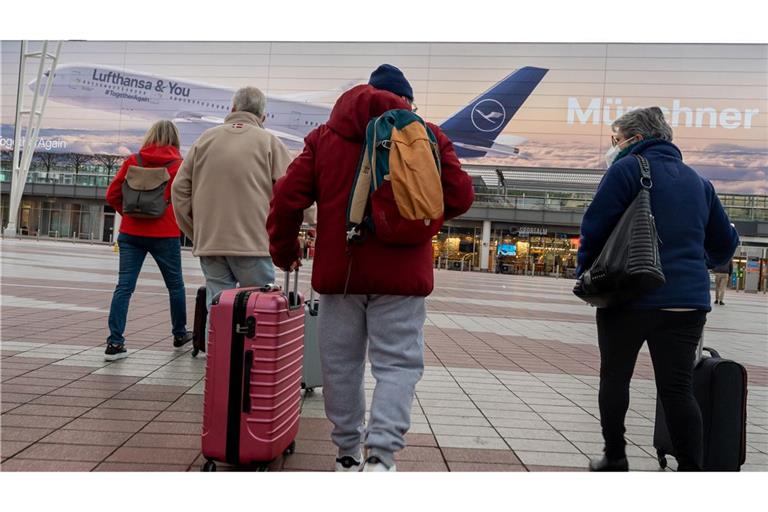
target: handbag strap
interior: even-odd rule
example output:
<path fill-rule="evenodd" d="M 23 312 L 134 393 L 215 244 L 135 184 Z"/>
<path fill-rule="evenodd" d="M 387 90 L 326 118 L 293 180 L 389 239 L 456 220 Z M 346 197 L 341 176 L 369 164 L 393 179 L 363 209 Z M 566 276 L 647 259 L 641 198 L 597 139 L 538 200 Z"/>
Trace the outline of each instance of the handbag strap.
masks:
<path fill-rule="evenodd" d="M 640 183 L 643 188 L 647 189 L 651 189 L 653 185 L 651 176 L 651 172 L 650 165 L 647 159 L 643 156 L 639 154 L 634 154 L 639 163 L 641 176 Z"/>

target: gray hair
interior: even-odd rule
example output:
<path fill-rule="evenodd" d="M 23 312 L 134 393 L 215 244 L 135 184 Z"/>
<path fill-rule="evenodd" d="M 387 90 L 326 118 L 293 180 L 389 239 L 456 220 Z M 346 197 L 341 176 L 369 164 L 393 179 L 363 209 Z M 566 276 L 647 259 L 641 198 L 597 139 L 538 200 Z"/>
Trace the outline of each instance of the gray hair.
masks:
<path fill-rule="evenodd" d="M 629 138 L 638 135 L 642 135 L 643 139 L 652 139 L 654 138 L 672 142 L 673 138 L 673 133 L 672 129 L 665 119 L 662 110 L 658 107 L 637 108 L 626 113 L 612 123 L 612 129 L 621 133 L 624 137 Z"/>
<path fill-rule="evenodd" d="M 263 92 L 257 88 L 249 86 L 241 88 L 234 94 L 232 102 L 234 111 L 243 111 L 252 113 L 260 117 L 264 115 L 266 104 L 266 98 Z"/>

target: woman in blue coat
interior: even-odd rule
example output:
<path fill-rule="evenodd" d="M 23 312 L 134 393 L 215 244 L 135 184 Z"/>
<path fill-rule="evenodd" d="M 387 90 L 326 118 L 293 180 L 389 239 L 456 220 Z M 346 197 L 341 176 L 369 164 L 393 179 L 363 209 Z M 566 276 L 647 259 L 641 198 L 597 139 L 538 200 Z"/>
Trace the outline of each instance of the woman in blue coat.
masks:
<path fill-rule="evenodd" d="M 677 457 L 679 470 L 700 470 L 702 463 L 702 418 L 692 387 L 693 366 L 697 345 L 711 307 L 708 269 L 728 262 L 739 244 L 738 235 L 724 210 L 712 184 L 683 162 L 680 150 L 672 143 L 673 133 L 658 106 L 630 111 L 613 123 L 612 145 L 605 157 L 609 167 L 582 222 L 577 274 L 581 275 L 593 263 L 623 213 L 638 194 L 640 187 L 640 166 L 633 154 L 642 154 L 650 163 L 653 186 L 650 191 L 652 208 L 659 236 L 660 257 L 666 281 L 663 286 L 631 302 L 616 308 L 598 308 L 596 316 L 601 361 L 599 399 L 602 432 L 605 441 L 604 456 L 591 462 L 590 469 L 594 471 L 627 471 L 628 467 L 625 450 L 624 421 L 629 404 L 629 387 L 637 356 L 643 342 L 647 341 L 654 368 L 656 383 Z"/>

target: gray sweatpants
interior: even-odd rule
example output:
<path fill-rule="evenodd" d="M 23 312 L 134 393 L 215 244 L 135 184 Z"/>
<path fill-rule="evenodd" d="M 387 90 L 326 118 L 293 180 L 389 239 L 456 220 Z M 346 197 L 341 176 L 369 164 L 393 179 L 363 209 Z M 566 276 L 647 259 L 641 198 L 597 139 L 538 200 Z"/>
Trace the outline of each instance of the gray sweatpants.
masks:
<path fill-rule="evenodd" d="M 424 297 L 383 295 L 323 295 L 320 300 L 318 331 L 323 377 L 323 387 L 326 415 L 334 425 L 332 440 L 339 450 L 339 456 L 359 454 L 361 440 L 366 442 L 369 456 L 375 455 L 388 464 L 393 464 L 394 453 L 405 447 L 404 435 L 410 427 L 410 414 L 416 385 L 423 375 L 423 327 L 426 315 Z M 371 414 L 366 430 L 364 426 L 366 408 L 364 386 L 366 350 L 372 367 L 372 373 L 376 382 L 371 405 Z"/>

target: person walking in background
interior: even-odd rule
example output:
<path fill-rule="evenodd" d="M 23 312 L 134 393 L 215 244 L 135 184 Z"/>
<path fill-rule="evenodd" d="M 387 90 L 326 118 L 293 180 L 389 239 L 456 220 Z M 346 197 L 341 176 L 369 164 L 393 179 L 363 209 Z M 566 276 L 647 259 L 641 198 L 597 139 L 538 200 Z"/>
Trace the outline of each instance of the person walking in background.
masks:
<path fill-rule="evenodd" d="M 702 418 L 692 387 L 693 369 L 696 350 L 710 307 L 708 266 L 727 264 L 738 245 L 739 238 L 720 202 L 712 184 L 683 162 L 680 150 L 672 143 L 673 132 L 658 107 L 634 109 L 612 123 L 614 133 L 606 158 L 609 166 L 582 221 L 577 276 L 581 275 L 594 262 L 620 218 L 640 190 L 640 169 L 634 154 L 642 154 L 650 164 L 653 185 L 650 191 L 651 203 L 660 242 L 659 249 L 666 282 L 663 286 L 618 308 L 598 308 L 596 316 L 601 363 L 599 393 L 599 404 L 602 433 L 605 441 L 604 456 L 591 462 L 590 469 L 594 471 L 628 471 L 624 422 L 629 403 L 630 382 L 639 350 L 644 342 L 648 342 L 658 391 L 679 465 L 679 470 L 701 470 L 703 447 Z"/>
<path fill-rule="evenodd" d="M 383 64 L 372 73 L 369 83 L 352 88 L 338 99 L 328 121 L 306 136 L 304 150 L 292 163 L 285 177 L 277 183 L 268 222 L 272 255 L 277 266 L 286 270 L 299 265 L 300 250 L 298 236 L 303 210 L 317 200 L 318 219 L 312 285 L 321 295 L 318 331 L 323 377 L 323 390 L 326 414 L 334 426 L 331 437 L 337 448 L 336 471 L 358 471 L 364 462 L 363 471 L 395 471 L 394 454 L 405 446 L 404 436 L 410 426 L 410 413 L 416 385 L 423 373 L 425 298 L 433 289 L 433 250 L 431 239 L 416 245 L 389 245 L 381 240 L 374 231 L 366 232 L 362 241 L 351 249 L 347 243 L 347 208 L 369 121 L 391 109 L 414 110 L 412 88 L 399 68 Z M 435 125 L 427 124 L 437 138 L 442 173 L 441 177 L 445 220 L 460 215 L 469 209 L 473 200 L 472 180 L 462 169 L 449 139 Z M 367 352 L 376 383 L 366 432 L 364 379 Z M 363 439 L 368 452 L 364 461 L 361 449 Z"/>
<path fill-rule="evenodd" d="M 289 152 L 278 138 L 263 128 L 267 97 L 256 87 L 243 87 L 235 93 L 231 110 L 222 124 L 203 133 L 190 149 L 172 188 L 173 203 L 180 228 L 193 243 L 193 255 L 200 257 L 200 263 L 206 282 L 206 302 L 209 309 L 214 296 L 224 290 L 239 287 L 260 287 L 275 281 L 274 267 L 270 256 L 266 223 L 274 182 L 284 174 L 290 160 Z"/>
<path fill-rule="evenodd" d="M 123 216 L 117 240 L 119 251 L 119 278 L 111 303 L 108 323 L 110 332 L 105 353 L 105 360 L 112 361 L 128 356 L 124 335 L 130 300 L 147 253 L 151 254 L 158 266 L 169 293 L 173 341 L 173 347 L 180 349 L 193 338 L 186 328 L 186 300 L 181 261 L 180 231 L 174 216 L 173 208 L 169 207 L 172 186 L 181 162 L 179 134 L 175 125 L 169 121 L 158 121 L 149 129 L 138 153 L 126 159 L 107 190 L 107 203 Z M 147 199 L 152 197 L 147 188 L 154 185 L 149 182 L 157 176 L 159 185 L 153 204 L 146 204 Z M 144 200 L 134 190 L 134 186 L 144 190 Z"/>
<path fill-rule="evenodd" d="M 723 301 L 727 287 L 733 272 L 733 263 L 731 259 L 728 263 L 714 268 L 713 272 L 715 276 L 715 290 L 716 288 L 715 304 L 725 305 Z"/>

